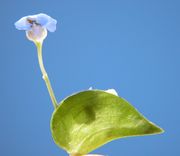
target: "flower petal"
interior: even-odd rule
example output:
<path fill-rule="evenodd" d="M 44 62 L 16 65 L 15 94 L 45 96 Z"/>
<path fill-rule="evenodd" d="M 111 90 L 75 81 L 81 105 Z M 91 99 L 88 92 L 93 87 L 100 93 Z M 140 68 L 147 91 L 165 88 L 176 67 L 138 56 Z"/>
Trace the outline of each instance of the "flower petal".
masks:
<path fill-rule="evenodd" d="M 44 27 L 46 27 L 48 31 L 52 32 L 56 31 L 56 27 L 57 21 L 55 19 L 51 19 L 47 25 Z"/>
<path fill-rule="evenodd" d="M 27 21 L 28 16 L 26 16 L 20 19 L 16 22 L 15 23 L 15 27 L 19 30 L 30 30 L 31 28 L 31 24 L 28 22 Z"/>
<path fill-rule="evenodd" d="M 118 96 L 118 93 L 114 90 L 116 89 L 109 89 L 105 91 L 105 92 Z"/>
<path fill-rule="evenodd" d="M 49 22 L 51 18 L 51 17 L 45 14 L 41 13 L 39 14 L 37 14 L 36 17 L 36 22 L 42 26 L 44 26 L 49 23 Z"/>
<path fill-rule="evenodd" d="M 38 14 L 36 19 L 37 23 L 38 23 L 49 31 L 52 32 L 53 32 L 57 29 L 56 28 L 57 21 L 49 16 L 45 14 L 41 13 L 39 14 Z"/>

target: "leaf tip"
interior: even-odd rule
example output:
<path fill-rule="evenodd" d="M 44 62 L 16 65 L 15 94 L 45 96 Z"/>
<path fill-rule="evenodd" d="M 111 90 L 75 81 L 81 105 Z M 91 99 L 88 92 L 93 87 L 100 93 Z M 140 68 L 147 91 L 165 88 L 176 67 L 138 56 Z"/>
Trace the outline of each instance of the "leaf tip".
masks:
<path fill-rule="evenodd" d="M 161 134 L 165 132 L 164 129 L 163 129 L 155 124 L 151 122 L 150 121 L 151 127 L 150 129 L 149 127 L 149 132 L 151 133 L 148 133 L 153 135 L 154 134 Z"/>

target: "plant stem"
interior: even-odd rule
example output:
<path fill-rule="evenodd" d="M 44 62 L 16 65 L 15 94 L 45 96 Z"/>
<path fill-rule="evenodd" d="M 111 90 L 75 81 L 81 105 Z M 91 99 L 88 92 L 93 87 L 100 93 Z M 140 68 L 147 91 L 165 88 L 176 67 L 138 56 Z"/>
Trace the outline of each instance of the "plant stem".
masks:
<path fill-rule="evenodd" d="M 43 64 L 42 53 L 42 42 L 38 42 L 34 43 L 36 44 L 38 56 L 39 65 L 42 73 L 42 77 L 44 80 L 46 84 L 49 94 L 53 104 L 55 110 L 58 106 L 58 104 L 54 94 L 53 90 L 51 86 L 51 84 L 46 71 Z"/>

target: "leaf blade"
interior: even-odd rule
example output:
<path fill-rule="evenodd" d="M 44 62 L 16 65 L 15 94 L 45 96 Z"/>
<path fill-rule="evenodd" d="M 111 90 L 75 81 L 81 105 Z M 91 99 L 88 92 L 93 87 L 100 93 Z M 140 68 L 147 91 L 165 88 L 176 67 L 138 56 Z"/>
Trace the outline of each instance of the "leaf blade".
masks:
<path fill-rule="evenodd" d="M 98 90 L 90 90 L 88 91 L 80 92 L 69 97 L 62 101 L 60 106 L 58 108 L 53 114 L 51 122 L 51 129 L 53 136 L 54 140 L 58 146 L 62 147 L 69 153 L 75 153 L 86 154 L 99 147 L 113 140 L 124 137 L 134 136 L 155 134 L 164 132 L 163 130 L 148 120 L 144 117 L 131 105 L 124 99 L 106 92 Z"/>

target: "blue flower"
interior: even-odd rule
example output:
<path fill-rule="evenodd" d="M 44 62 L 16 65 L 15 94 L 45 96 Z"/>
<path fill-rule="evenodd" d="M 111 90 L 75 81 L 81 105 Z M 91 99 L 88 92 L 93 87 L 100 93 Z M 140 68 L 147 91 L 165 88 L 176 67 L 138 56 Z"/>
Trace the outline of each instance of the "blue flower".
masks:
<path fill-rule="evenodd" d="M 53 32 L 57 29 L 56 28 L 57 21 L 49 16 L 45 14 L 41 13 L 36 15 L 31 15 L 23 17 L 20 19 L 15 23 L 15 27 L 19 30 L 25 30 L 26 32 L 26 34 L 29 40 L 36 42 L 41 42 L 46 38 L 47 34 L 47 30 L 51 32 Z"/>

